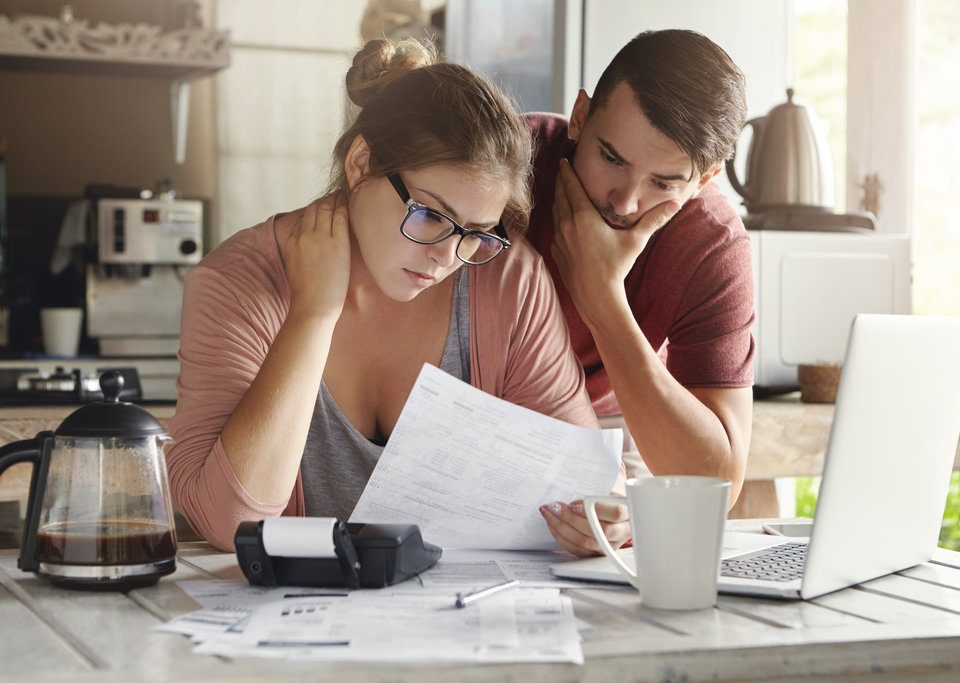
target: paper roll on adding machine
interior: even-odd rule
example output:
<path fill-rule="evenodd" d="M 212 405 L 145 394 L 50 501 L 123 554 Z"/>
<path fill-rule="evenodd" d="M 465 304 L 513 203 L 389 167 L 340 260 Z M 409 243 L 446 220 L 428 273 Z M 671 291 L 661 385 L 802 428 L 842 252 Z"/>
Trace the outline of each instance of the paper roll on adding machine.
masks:
<path fill-rule="evenodd" d="M 330 517 L 282 517 L 240 523 L 235 534 L 235 548 L 241 570 L 252 585 L 318 587 L 379 588 L 399 583 L 430 568 L 440 559 L 442 548 L 423 541 L 418 525 L 409 524 L 349 524 Z"/>

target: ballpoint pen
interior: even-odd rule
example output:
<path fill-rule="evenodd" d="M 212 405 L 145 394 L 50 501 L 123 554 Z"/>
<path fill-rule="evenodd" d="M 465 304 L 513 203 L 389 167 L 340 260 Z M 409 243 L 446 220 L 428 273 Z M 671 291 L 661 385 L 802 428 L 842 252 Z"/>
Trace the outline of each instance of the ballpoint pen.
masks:
<path fill-rule="evenodd" d="M 520 581 L 515 579 L 481 589 L 465 594 L 458 592 L 456 597 L 455 606 L 458 608 L 462 608 L 482 599 L 519 585 Z"/>

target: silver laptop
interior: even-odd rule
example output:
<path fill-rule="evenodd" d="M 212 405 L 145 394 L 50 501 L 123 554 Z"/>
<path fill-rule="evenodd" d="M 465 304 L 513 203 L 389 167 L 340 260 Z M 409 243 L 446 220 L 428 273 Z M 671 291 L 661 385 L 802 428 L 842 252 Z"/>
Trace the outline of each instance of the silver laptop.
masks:
<path fill-rule="evenodd" d="M 928 561 L 937 544 L 950 477 L 960 434 L 960 318 L 861 314 L 853 322 L 840 381 L 815 518 L 809 539 L 729 532 L 725 533 L 719 591 L 729 593 L 799 599 L 808 599 Z M 625 579 L 605 556 L 552 565 L 552 572 L 559 577 L 625 583 Z M 620 556 L 633 567 L 633 550 L 623 549 Z"/>

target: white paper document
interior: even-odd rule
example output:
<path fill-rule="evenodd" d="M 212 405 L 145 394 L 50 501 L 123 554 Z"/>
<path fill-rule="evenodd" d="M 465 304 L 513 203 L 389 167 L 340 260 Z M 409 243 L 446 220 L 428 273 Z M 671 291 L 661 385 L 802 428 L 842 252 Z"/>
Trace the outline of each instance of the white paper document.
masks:
<path fill-rule="evenodd" d="M 498 594 L 461 610 L 454 607 L 455 590 L 480 583 L 489 576 L 487 571 L 471 572 L 467 565 L 460 570 L 462 581 L 447 579 L 442 590 L 424 588 L 416 581 L 405 582 L 406 590 L 387 589 L 342 591 L 311 596 L 308 589 L 284 588 L 265 589 L 248 586 L 243 582 L 211 581 L 185 581 L 178 584 L 205 608 L 173 619 L 155 630 L 192 636 L 196 653 L 229 657 L 253 657 L 306 660 L 382 662 L 583 662 L 578 626 L 569 597 L 561 596 L 557 588 L 520 588 Z"/>
<path fill-rule="evenodd" d="M 194 652 L 228 657 L 248 656 L 337 661 L 391 662 L 446 661 L 504 662 L 564 661 L 582 663 L 582 651 L 570 600 L 549 589 L 520 589 L 465 609 L 455 609 L 448 594 L 387 594 L 383 591 L 351 593 L 347 598 L 311 597 L 271 602 L 257 609 L 246 622 L 242 632 L 207 638 Z"/>
<path fill-rule="evenodd" d="M 551 565 L 574 557 L 562 551 L 553 552 L 537 551 L 505 551 L 462 549 L 446 549 L 437 564 L 419 576 L 419 581 L 423 588 L 433 590 L 446 588 L 452 592 L 468 592 L 498 583 L 518 579 L 525 588 L 542 587 L 551 588 L 582 587 L 584 583 L 560 579 L 553 575 L 550 569 Z M 415 585 L 411 580 L 393 587 L 399 589 Z"/>
<path fill-rule="evenodd" d="M 618 476 L 623 436 L 621 429 L 598 430 L 572 425 L 496 398 L 457 379 L 435 367 L 425 364 L 373 473 L 349 521 L 372 523 L 417 523 L 425 540 L 446 548 L 486 548 L 540 550 L 558 548 L 538 510 L 541 504 L 609 493 Z"/>
<path fill-rule="evenodd" d="M 187 580 L 178 582 L 178 586 L 203 608 L 180 616 L 158 626 L 155 630 L 189 636 L 196 641 L 201 641 L 205 636 L 234 630 L 258 608 L 267 603 L 279 600 L 309 596 L 346 596 L 349 591 L 344 588 L 310 588 L 282 587 L 268 588 L 252 586 L 245 581 L 219 580 Z"/>

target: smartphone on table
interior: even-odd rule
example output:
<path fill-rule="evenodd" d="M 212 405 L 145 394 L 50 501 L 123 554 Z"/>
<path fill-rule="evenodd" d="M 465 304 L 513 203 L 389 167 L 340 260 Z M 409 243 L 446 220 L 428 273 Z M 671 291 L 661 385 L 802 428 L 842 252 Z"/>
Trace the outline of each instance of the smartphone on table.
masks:
<path fill-rule="evenodd" d="M 765 534 L 793 537 L 809 537 L 812 527 L 813 519 L 808 520 L 784 522 L 771 521 L 762 523 L 761 528 Z"/>

